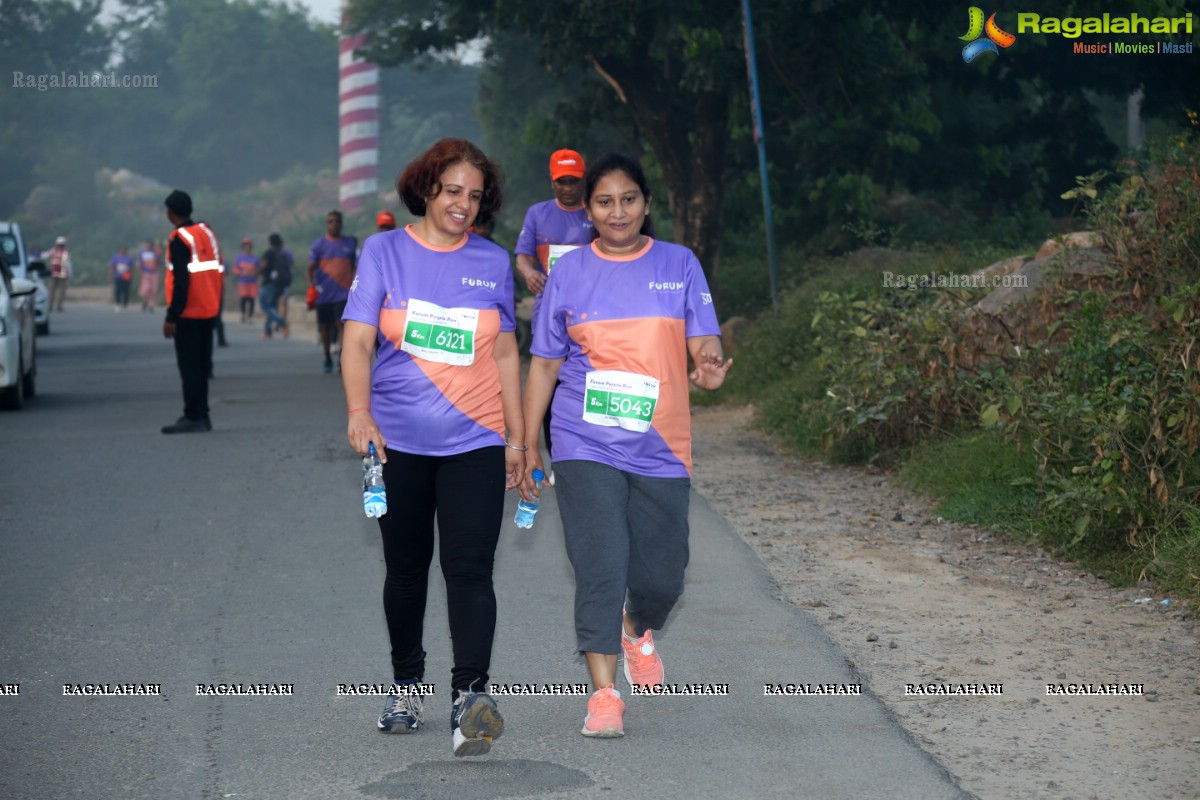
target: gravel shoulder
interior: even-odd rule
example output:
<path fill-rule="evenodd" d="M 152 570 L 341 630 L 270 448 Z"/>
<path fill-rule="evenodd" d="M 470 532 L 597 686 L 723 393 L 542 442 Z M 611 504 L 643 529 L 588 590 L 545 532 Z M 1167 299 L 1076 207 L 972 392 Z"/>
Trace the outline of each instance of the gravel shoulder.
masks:
<path fill-rule="evenodd" d="M 887 475 L 781 455 L 763 433 L 750 430 L 751 408 L 696 408 L 694 415 L 694 486 L 760 556 L 786 600 L 814 615 L 903 726 L 958 779 L 963 787 L 984 800 L 1023 798 L 1199 798 L 1200 790 L 1200 634 L 1191 608 L 1159 604 L 1163 597 L 1144 587 L 1115 589 L 1070 563 L 1053 559 L 1034 545 L 970 526 L 943 521 L 932 512 L 933 504 L 893 486 Z M 1002 696 L 937 696 L 905 694 L 907 685 L 1003 684 Z M 1143 695 L 1048 695 L 1047 684 L 1142 685 Z"/>

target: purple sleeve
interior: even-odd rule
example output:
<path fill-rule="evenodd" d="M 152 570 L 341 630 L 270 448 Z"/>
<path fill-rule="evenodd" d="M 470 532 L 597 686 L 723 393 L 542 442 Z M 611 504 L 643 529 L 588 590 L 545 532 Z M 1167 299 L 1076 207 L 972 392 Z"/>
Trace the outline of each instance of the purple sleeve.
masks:
<path fill-rule="evenodd" d="M 500 332 L 510 332 L 516 330 L 515 309 L 515 297 L 513 279 L 513 272 L 505 253 L 505 265 L 502 282 L 502 301 L 500 305 L 501 322 L 500 327 Z"/>
<path fill-rule="evenodd" d="M 324 237 L 320 237 L 315 239 L 310 250 L 309 263 L 314 264 L 319 264 L 321 255 L 321 245 Z"/>
<path fill-rule="evenodd" d="M 713 335 L 720 336 L 720 330 L 711 293 L 701 266 L 693 253 L 689 249 L 685 268 L 686 276 L 685 303 L 686 313 L 685 336 L 690 337 Z"/>
<path fill-rule="evenodd" d="M 530 349 L 532 355 L 550 359 L 566 358 L 569 350 L 569 340 L 565 324 L 557 313 L 559 288 L 565 279 L 561 269 L 554 269 L 549 276 L 542 297 L 541 313 L 537 317 L 533 333 L 533 342 Z"/>
<path fill-rule="evenodd" d="M 537 206 L 532 206 L 527 212 L 520 232 L 515 250 L 515 254 L 524 254 L 536 258 L 536 239 L 535 235 L 537 226 L 535 220 L 534 210 Z"/>
<path fill-rule="evenodd" d="M 342 317 L 343 321 L 351 320 L 365 323 L 378 328 L 380 315 L 386 293 L 379 262 L 376 257 L 374 243 L 368 241 L 363 249 L 355 277 L 348 294 L 345 310 Z"/>

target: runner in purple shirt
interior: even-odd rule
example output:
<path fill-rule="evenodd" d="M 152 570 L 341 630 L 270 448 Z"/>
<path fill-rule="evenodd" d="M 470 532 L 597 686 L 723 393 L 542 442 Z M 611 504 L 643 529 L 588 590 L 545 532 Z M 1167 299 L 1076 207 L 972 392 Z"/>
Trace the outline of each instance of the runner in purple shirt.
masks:
<path fill-rule="evenodd" d="M 491 574 L 503 515 L 505 491 L 523 480 L 526 445 L 520 397 L 520 356 L 514 331 L 512 273 L 505 250 L 468 232 L 473 223 L 488 224 L 502 203 L 499 169 L 474 145 L 463 139 L 442 139 L 407 166 L 397 182 L 400 198 L 418 221 L 407 228 L 373 235 L 367 241 L 344 317 L 343 381 L 348 408 L 348 441 L 356 453 L 366 454 L 372 442 L 381 457 L 389 511 L 378 518 L 386 566 L 384 601 L 395 688 L 376 724 L 383 733 L 407 733 L 417 730 L 425 718 L 420 687 L 424 677 L 423 626 L 435 531 L 446 595 L 454 662 L 450 680 L 452 743 L 455 756 L 483 755 L 504 730 L 504 721 L 487 688 L 497 614 Z"/>
<path fill-rule="evenodd" d="M 126 246 L 122 245 L 110 261 L 109 265 L 114 287 L 114 295 L 115 311 L 121 312 L 128 306 L 133 275 L 132 265 L 134 260 L 128 255 Z"/>
<path fill-rule="evenodd" d="M 341 342 L 343 331 L 342 317 L 356 266 L 357 239 L 342 235 L 343 217 L 341 211 L 333 210 L 326 215 L 326 235 L 315 240 L 311 248 L 307 272 L 310 285 L 315 285 L 318 295 L 316 305 L 319 334 L 325 357 L 322 371 L 329 373 L 333 371 L 332 346 L 334 342 Z"/>
<path fill-rule="evenodd" d="M 542 295 L 546 280 L 558 258 L 578 246 L 590 243 L 594 234 L 592 224 L 582 202 L 582 191 L 585 166 L 583 157 L 577 151 L 562 149 L 551 154 L 549 166 L 553 199 L 536 204 L 527 211 L 515 250 L 517 269 L 527 286 L 535 295 L 530 325 L 536 332 L 542 301 Z M 542 430 L 547 454 L 552 448 L 551 413 L 548 408 Z M 547 472 L 549 484 L 554 486 L 556 479 L 553 469 L 548 468 Z"/>
<path fill-rule="evenodd" d="M 594 688 L 581 731 L 586 737 L 622 737 L 625 704 L 614 685 L 618 655 L 623 655 L 625 677 L 634 692 L 663 683 L 665 671 L 651 632 L 662 627 L 682 593 L 688 557 L 688 515 L 691 462 L 689 382 L 709 391 L 720 387 L 732 362 L 725 360 L 711 295 L 699 264 L 689 249 L 654 240 L 649 222 L 650 193 L 642 168 L 628 156 L 614 152 L 591 164 L 585 176 L 584 203 L 598 235 L 592 245 L 564 254 L 550 274 L 531 350 L 533 357 L 526 386 L 525 417 L 530 446 L 522 497 L 536 493 L 531 471 L 542 466 L 537 446 L 538 426 L 554 394 L 554 463 L 559 474 L 556 490 L 567 552 L 575 573 L 575 621 L 578 649 L 584 654 Z M 688 373 L 689 355 L 696 367 Z"/>

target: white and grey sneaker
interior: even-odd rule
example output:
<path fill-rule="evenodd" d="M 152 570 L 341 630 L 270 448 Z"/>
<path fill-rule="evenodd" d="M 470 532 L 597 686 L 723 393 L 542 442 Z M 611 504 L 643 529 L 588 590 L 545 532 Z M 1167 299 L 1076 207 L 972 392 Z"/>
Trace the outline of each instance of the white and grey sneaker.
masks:
<path fill-rule="evenodd" d="M 394 693 L 389 695 L 383 712 L 378 719 L 377 725 L 380 732 L 404 734 L 417 731 L 423 719 L 423 699 L 416 684 L 393 684 Z"/>
<path fill-rule="evenodd" d="M 454 753 L 455 757 L 484 755 L 489 752 L 493 740 L 503 734 L 504 722 L 495 701 L 489 694 L 482 692 L 459 692 L 453 703 L 451 723 Z"/>

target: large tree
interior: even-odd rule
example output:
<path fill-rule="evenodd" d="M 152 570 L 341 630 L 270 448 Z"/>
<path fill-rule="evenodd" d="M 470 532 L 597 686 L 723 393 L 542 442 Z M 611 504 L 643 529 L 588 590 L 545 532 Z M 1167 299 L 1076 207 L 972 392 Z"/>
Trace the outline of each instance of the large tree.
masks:
<path fill-rule="evenodd" d="M 598 74 L 625 107 L 653 153 L 663 176 L 675 239 L 693 249 L 714 283 L 722 229 L 723 177 L 728 139 L 731 96 L 740 84 L 734 78 L 744 71 L 740 6 L 734 2 L 619 0 L 588 2 L 581 0 L 440 0 L 349 0 L 352 26 L 374 37 L 367 55 L 381 65 L 396 65 L 432 52 L 448 53 L 482 37 L 497 37 L 516 29 L 528 39 L 548 68 L 560 74 L 581 66 Z"/>

